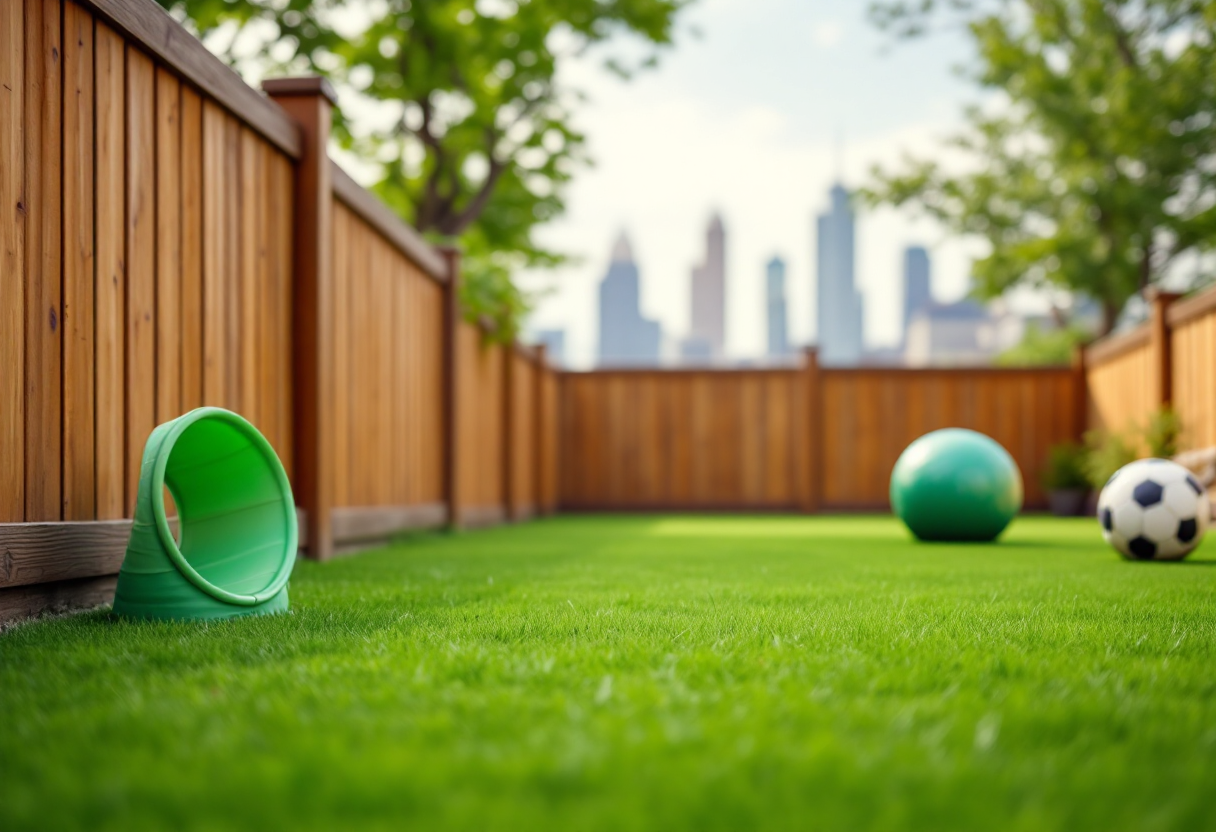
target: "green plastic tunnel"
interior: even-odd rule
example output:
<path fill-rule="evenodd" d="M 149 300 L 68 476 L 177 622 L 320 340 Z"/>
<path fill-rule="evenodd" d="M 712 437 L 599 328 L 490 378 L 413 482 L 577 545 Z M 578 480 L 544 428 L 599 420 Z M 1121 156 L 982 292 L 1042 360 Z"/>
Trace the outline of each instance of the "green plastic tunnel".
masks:
<path fill-rule="evenodd" d="M 152 619 L 212 619 L 285 611 L 288 607 L 287 585 L 296 557 L 298 533 L 294 499 L 284 468 L 268 441 L 246 419 L 225 409 L 199 408 L 157 427 L 147 440 L 142 461 L 133 529 L 118 579 L 113 611 L 118 616 Z M 180 543 L 175 538 L 166 515 L 164 492 L 167 487 L 178 509 Z"/>

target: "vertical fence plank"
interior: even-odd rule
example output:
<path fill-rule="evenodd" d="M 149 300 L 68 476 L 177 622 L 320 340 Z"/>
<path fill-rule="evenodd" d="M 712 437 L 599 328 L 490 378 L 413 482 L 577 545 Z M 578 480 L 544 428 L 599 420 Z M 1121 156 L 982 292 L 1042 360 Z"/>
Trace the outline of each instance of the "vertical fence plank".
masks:
<path fill-rule="evenodd" d="M 182 288 L 181 111 L 181 84 L 173 75 L 159 68 L 156 72 L 156 128 L 155 145 L 156 169 L 156 423 L 162 423 L 182 413 L 181 378 L 182 367 L 181 334 Z"/>
<path fill-rule="evenodd" d="M 155 119 L 156 104 L 154 67 L 147 55 L 128 47 L 126 67 L 126 184 L 127 188 L 126 233 L 127 292 L 126 301 L 126 493 L 124 507 L 127 512 L 133 512 L 144 445 L 155 424 L 156 348 L 156 272 Z"/>
<path fill-rule="evenodd" d="M 275 240 L 279 295 L 276 304 L 279 338 L 276 363 L 281 395 L 277 403 L 282 445 L 278 450 L 287 472 L 294 479 L 294 438 L 293 406 L 294 396 L 293 363 L 293 328 L 294 290 L 292 281 L 293 269 L 294 215 L 292 167 L 288 159 L 276 152 L 272 152 L 273 190 L 272 208 L 275 221 Z"/>
<path fill-rule="evenodd" d="M 203 189 L 203 128 L 202 99 L 192 90 L 184 85 L 181 90 L 180 201 L 181 206 L 180 269 L 180 405 L 183 412 L 200 407 L 203 401 L 203 231 L 204 224 Z"/>
<path fill-rule="evenodd" d="M 242 227 L 242 191 L 247 172 L 243 169 L 241 147 L 241 125 L 234 117 L 224 114 L 224 151 L 226 162 L 226 178 L 223 198 L 224 202 L 225 246 L 223 253 L 223 279 L 225 283 L 224 333 L 226 362 L 223 372 L 225 395 L 229 408 L 244 415 L 245 403 L 242 399 L 242 332 L 243 328 L 242 309 L 244 301 L 242 290 L 242 242 L 248 231 Z"/>
<path fill-rule="evenodd" d="M 62 84 L 61 4 L 55 0 L 25 0 L 25 194 L 25 324 L 24 417 L 25 521 L 49 521 L 61 518 L 61 392 L 62 318 L 61 293 L 61 144 Z"/>
<path fill-rule="evenodd" d="M 248 128 L 240 127 L 237 135 L 235 149 L 240 159 L 240 176 L 233 213 L 237 216 L 238 252 L 239 259 L 234 274 L 237 303 L 234 325 L 237 334 L 233 343 L 237 348 L 236 375 L 239 389 L 237 398 L 241 414 L 256 426 L 260 423 L 257 359 L 259 351 L 258 330 L 259 232 L 259 213 L 258 187 L 261 176 L 261 158 L 257 151 L 257 140 Z"/>
<path fill-rule="evenodd" d="M 350 382 L 349 357 L 349 265 L 350 213 L 343 205 L 335 204 L 332 211 L 334 240 L 332 250 L 333 264 L 333 355 L 337 393 L 333 409 L 334 453 L 334 501 L 337 506 L 350 506 L 348 482 L 350 443 L 348 416 L 350 405 L 349 386 Z"/>
<path fill-rule="evenodd" d="M 226 312 L 227 308 L 226 251 L 228 247 L 228 227 L 226 219 L 226 184 L 231 175 L 225 152 L 224 115 L 222 110 L 212 102 L 204 101 L 202 113 L 202 190 L 203 220 L 201 232 L 202 255 L 202 395 L 204 404 L 223 407 L 232 406 L 227 397 L 225 373 L 227 362 Z"/>
<path fill-rule="evenodd" d="M 125 493 L 124 403 L 125 399 L 124 318 L 126 283 L 125 249 L 125 163 L 124 130 L 125 119 L 124 46 L 122 39 L 107 26 L 97 21 L 95 28 L 95 224 L 94 320 L 95 352 L 95 493 L 97 519 L 118 519 L 124 515 Z"/>
<path fill-rule="evenodd" d="M 258 344 L 256 364 L 258 369 L 258 413 L 263 432 L 276 450 L 281 444 L 281 428 L 277 403 L 280 396 L 277 355 L 279 334 L 277 309 L 280 293 L 278 284 L 277 253 L 274 239 L 275 220 L 270 209 L 273 184 L 271 161 L 272 152 L 265 142 L 257 140 L 258 182 L 256 187 L 258 248 L 257 252 L 258 306 L 257 322 Z"/>
<path fill-rule="evenodd" d="M 93 17 L 75 2 L 67 2 L 64 13 L 63 54 L 64 72 L 63 145 L 63 413 L 62 518 L 71 522 L 95 519 L 94 480 L 94 225 L 93 202 L 94 162 Z"/>
<path fill-rule="evenodd" d="M 0 2 L 0 168 L 7 172 L 0 180 L 0 366 L 7 369 L 0 374 L 0 445 L 6 451 L 0 455 L 0 522 L 18 522 L 24 519 L 24 246 L 26 211 L 24 205 L 24 8 L 21 2 Z"/>

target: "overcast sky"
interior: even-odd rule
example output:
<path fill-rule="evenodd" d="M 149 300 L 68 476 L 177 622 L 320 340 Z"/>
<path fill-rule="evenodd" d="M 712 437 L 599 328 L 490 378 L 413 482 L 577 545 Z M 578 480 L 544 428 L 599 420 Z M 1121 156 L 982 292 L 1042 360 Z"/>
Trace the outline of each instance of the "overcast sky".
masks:
<path fill-rule="evenodd" d="M 596 286 L 606 270 L 611 243 L 622 228 L 629 233 L 641 272 L 644 315 L 661 320 L 666 335 L 679 337 L 687 331 L 690 271 L 701 255 L 705 226 L 712 211 L 722 212 L 727 232 L 728 353 L 737 357 L 760 356 L 764 349 L 763 268 L 774 253 L 788 261 L 791 337 L 800 344 L 813 340 L 813 222 L 839 169 L 847 187 L 864 183 L 872 164 L 896 162 L 904 152 L 941 154 L 938 139 L 959 127 L 963 105 L 977 100 L 977 91 L 952 71 L 970 52 L 961 33 L 941 34 L 923 42 L 894 44 L 867 22 L 862 0 L 701 0 L 683 17 L 681 38 L 659 67 L 626 83 L 605 74 L 594 60 L 566 66 L 562 79 L 591 93 L 576 121 L 587 134 L 597 167 L 579 172 L 569 191 L 568 214 L 539 233 L 543 242 L 583 258 L 582 262 L 550 274 L 525 276 L 525 285 L 552 287 L 532 318 L 532 326 L 567 330 L 567 357 L 578 366 L 592 362 L 597 336 Z M 969 260 L 979 251 L 974 243 L 951 240 L 927 223 L 890 210 L 858 216 L 857 273 L 866 301 L 866 340 L 871 347 L 899 342 L 901 253 L 907 244 L 922 243 L 932 250 L 934 292 L 943 300 L 955 299 L 966 291 Z M 687 33 L 691 25 L 702 31 L 699 39 Z"/>

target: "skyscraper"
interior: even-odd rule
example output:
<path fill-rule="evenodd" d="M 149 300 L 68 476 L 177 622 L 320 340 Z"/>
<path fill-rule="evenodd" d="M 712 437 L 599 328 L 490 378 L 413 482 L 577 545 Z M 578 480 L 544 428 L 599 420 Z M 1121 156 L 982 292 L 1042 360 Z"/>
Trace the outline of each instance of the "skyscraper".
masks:
<path fill-rule="evenodd" d="M 788 354 L 789 348 L 787 330 L 787 316 L 785 286 L 786 270 L 785 262 L 778 256 L 774 256 L 767 265 L 766 274 L 767 321 L 768 325 L 768 353 L 770 357 L 782 357 Z"/>
<path fill-rule="evenodd" d="M 855 285 L 854 254 L 854 216 L 850 206 L 848 192 L 838 183 L 831 188 L 829 210 L 817 218 L 817 255 L 818 344 L 820 361 L 829 365 L 853 365 L 859 363 L 863 348 L 863 300 Z"/>
<path fill-rule="evenodd" d="M 660 324 L 643 318 L 640 311 L 640 295 L 639 274 L 628 239 L 623 232 L 613 247 L 608 273 L 600 284 L 599 364 L 616 366 L 656 364 L 659 359 L 661 336 Z"/>
<path fill-rule="evenodd" d="M 905 249 L 904 266 L 904 290 L 903 341 L 907 343 L 909 325 L 917 312 L 926 309 L 932 305 L 932 298 L 929 255 L 926 249 L 920 246 L 910 246 Z"/>
<path fill-rule="evenodd" d="M 694 357 L 716 358 L 723 354 L 725 342 L 725 319 L 724 310 L 725 288 L 725 245 L 723 224 L 719 215 L 715 214 L 711 219 L 706 236 L 706 249 L 704 261 L 693 269 L 691 292 L 691 332 L 685 347 L 685 356 Z"/>

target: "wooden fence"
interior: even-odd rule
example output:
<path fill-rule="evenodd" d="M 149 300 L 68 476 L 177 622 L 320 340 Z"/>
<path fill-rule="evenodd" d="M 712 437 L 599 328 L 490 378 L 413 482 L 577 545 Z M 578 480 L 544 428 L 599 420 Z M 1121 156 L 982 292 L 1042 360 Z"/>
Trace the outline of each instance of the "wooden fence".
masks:
<path fill-rule="evenodd" d="M 995 437 L 1011 452 L 1024 474 L 1028 507 L 1042 507 L 1046 501 L 1038 482 L 1050 445 L 1079 437 L 1084 420 L 1080 373 L 1073 368 L 1012 370 L 819 369 L 811 352 L 803 369 L 720 371 L 607 371 L 561 375 L 561 505 L 563 509 L 650 509 L 849 510 L 886 508 L 890 472 L 899 454 L 913 439 L 935 428 L 968 427 Z"/>
<path fill-rule="evenodd" d="M 456 321 L 457 256 L 434 249 L 334 165 L 325 154 L 332 92 L 316 78 L 267 82 L 268 98 L 247 86 L 151 0 L 5 0 L 0 3 L 0 552 L 0 620 L 27 615 L 59 603 L 95 603 L 109 597 L 124 552 L 144 441 L 155 425 L 203 404 L 243 413 L 268 437 L 285 464 L 306 520 L 308 552 L 316 557 L 406 530 L 461 522 L 467 504 L 471 520 L 519 517 L 555 507 L 556 454 L 536 433 L 556 420 L 553 375 L 540 354 L 483 344 L 483 332 Z"/>
<path fill-rule="evenodd" d="M 1150 319 L 1136 329 L 1093 344 L 1086 351 L 1089 428 L 1142 437 L 1143 431 L 1154 414 L 1163 407 L 1172 407 L 1179 416 L 1183 431 L 1180 441 L 1184 449 L 1216 446 L 1216 289 L 1211 289 L 1181 300 L 1178 295 L 1161 292 L 1152 294 Z"/>

